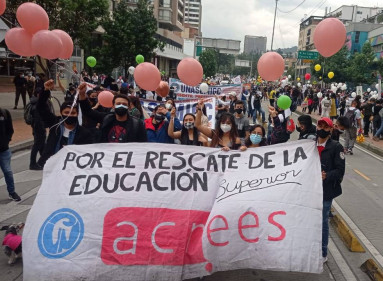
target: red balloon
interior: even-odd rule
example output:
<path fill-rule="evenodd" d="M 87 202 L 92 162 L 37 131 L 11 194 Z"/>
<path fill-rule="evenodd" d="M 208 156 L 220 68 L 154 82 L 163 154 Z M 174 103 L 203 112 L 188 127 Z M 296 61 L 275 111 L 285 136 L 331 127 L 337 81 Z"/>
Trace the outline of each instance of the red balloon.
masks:
<path fill-rule="evenodd" d="M 53 32 L 60 37 L 61 41 L 62 41 L 63 47 L 60 53 L 59 58 L 64 59 L 68 59 L 72 56 L 73 52 L 73 42 L 71 37 L 64 31 L 56 29 L 56 30 L 51 31 Z"/>
<path fill-rule="evenodd" d="M 145 90 L 150 91 L 155 91 L 158 87 L 161 81 L 161 75 L 157 67 L 151 63 L 146 62 L 139 64 L 136 68 L 134 73 L 134 77 L 135 81 L 139 87 Z"/>
<path fill-rule="evenodd" d="M 161 81 L 157 89 L 156 88 L 156 93 L 162 97 L 164 98 L 168 96 L 170 90 L 169 85 L 167 82 L 163 81 Z"/>
<path fill-rule="evenodd" d="M 6 9 L 6 0 L 0 0 L 0 16 L 3 15 Z"/>
<path fill-rule="evenodd" d="M 279 79 L 283 74 L 285 69 L 285 65 L 283 57 L 279 54 L 275 52 L 267 52 L 259 59 L 257 67 L 259 75 L 265 80 L 269 81 L 273 81 Z"/>
<path fill-rule="evenodd" d="M 18 21 L 23 28 L 31 34 L 34 34 L 41 30 L 49 30 L 49 18 L 45 10 L 40 6 L 34 3 L 28 2 L 19 6 L 17 10 L 16 16 Z"/>
<path fill-rule="evenodd" d="M 335 54 L 345 45 L 346 37 L 346 30 L 344 24 L 339 20 L 335 18 L 327 18 L 319 23 L 314 30 L 314 34 L 313 38 L 315 47 L 318 51 L 323 57 L 329 57 Z"/>
<path fill-rule="evenodd" d="M 185 58 L 178 64 L 177 71 L 178 76 L 183 83 L 190 86 L 196 86 L 200 84 L 203 78 L 203 69 L 201 64 L 196 59 L 192 58 Z"/>
<path fill-rule="evenodd" d="M 100 104 L 102 106 L 106 108 L 112 108 L 113 106 L 113 101 L 114 97 L 113 93 L 112 93 L 108 91 L 102 91 L 98 96 L 98 101 Z"/>
<path fill-rule="evenodd" d="M 13 28 L 9 30 L 8 30 L 5 37 L 5 41 L 8 48 L 14 53 L 21 56 L 35 56 L 36 54 L 37 53 L 33 51 L 32 46 L 32 35 L 31 35 L 23 28 Z"/>
<path fill-rule="evenodd" d="M 311 76 L 308 72 L 306 75 L 305 73 L 305 80 L 310 80 Z"/>
<path fill-rule="evenodd" d="M 57 59 L 60 55 L 62 48 L 63 50 L 63 45 L 61 40 L 59 36 L 55 33 L 51 31 L 47 30 L 41 30 L 34 35 L 32 39 L 32 48 L 37 54 L 43 58 L 48 59 Z"/>

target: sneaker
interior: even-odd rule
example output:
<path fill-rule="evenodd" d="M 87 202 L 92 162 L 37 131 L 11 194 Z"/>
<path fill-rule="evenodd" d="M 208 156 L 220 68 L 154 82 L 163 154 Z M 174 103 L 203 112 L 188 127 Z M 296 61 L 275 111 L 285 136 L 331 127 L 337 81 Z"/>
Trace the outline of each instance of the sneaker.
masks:
<path fill-rule="evenodd" d="M 348 151 L 349 154 L 352 155 L 353 155 L 353 153 L 352 148 L 349 148 Z"/>
<path fill-rule="evenodd" d="M 9 198 L 13 200 L 14 201 L 18 202 L 22 200 L 21 199 L 19 195 L 15 192 L 9 194 Z"/>
<path fill-rule="evenodd" d="M 15 263 L 16 259 L 16 255 L 14 251 L 12 251 L 10 256 L 8 262 L 9 265 L 13 265 Z"/>
<path fill-rule="evenodd" d="M 14 106 L 13 109 L 16 110 L 17 108 L 17 106 Z"/>
<path fill-rule="evenodd" d="M 322 257 L 322 262 L 323 264 L 327 262 L 328 260 L 328 258 L 326 257 Z"/>
<path fill-rule="evenodd" d="M 39 166 L 41 165 L 35 164 L 34 165 L 30 165 L 29 170 L 37 170 L 35 171 L 43 170 L 43 167 Z"/>

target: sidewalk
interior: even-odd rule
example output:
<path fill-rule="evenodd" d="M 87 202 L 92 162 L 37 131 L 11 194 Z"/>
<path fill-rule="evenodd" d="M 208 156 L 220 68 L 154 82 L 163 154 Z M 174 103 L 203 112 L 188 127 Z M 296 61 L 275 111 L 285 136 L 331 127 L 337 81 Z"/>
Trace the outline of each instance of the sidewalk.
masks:
<path fill-rule="evenodd" d="M 381 156 L 383 156 L 383 141 L 377 142 L 372 139 L 372 135 L 370 132 L 369 136 L 370 135 L 369 137 L 365 137 L 365 142 L 363 143 L 355 143 L 358 145 L 368 150 Z M 312 113 L 310 116 L 312 117 L 314 123 L 318 123 L 317 122 L 321 117 L 318 113 L 317 111 L 316 113 Z M 299 106 L 295 112 L 296 113 L 299 115 L 308 114 L 306 111 L 306 113 L 302 113 L 301 108 Z"/>

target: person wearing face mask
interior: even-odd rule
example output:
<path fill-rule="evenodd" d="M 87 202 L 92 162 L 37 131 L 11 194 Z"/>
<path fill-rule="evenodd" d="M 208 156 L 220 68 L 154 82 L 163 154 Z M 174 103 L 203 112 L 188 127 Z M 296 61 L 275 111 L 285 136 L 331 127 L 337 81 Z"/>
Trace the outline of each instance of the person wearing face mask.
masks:
<path fill-rule="evenodd" d="M 127 96 L 119 94 L 113 97 L 113 106 L 114 112 L 99 112 L 91 109 L 89 103 L 86 99 L 85 90 L 86 92 L 86 83 L 79 86 L 79 101 L 83 114 L 88 117 L 101 124 L 100 129 L 100 137 L 98 142 L 103 143 L 122 143 L 143 142 L 147 142 L 147 134 L 143 122 L 135 117 L 129 116 L 129 110 L 130 102 Z"/>
<path fill-rule="evenodd" d="M 203 101 L 199 101 L 197 108 L 197 112 L 195 124 L 196 128 L 203 134 L 208 137 L 212 139 L 210 146 L 217 148 L 222 148 L 223 151 L 235 150 L 239 149 L 243 151 L 247 149 L 246 146 L 241 146 L 241 141 L 239 137 L 237 129 L 235 125 L 235 120 L 233 115 L 229 113 L 223 113 L 218 121 L 214 130 L 202 124 L 202 108 L 204 104 Z"/>
<path fill-rule="evenodd" d="M 334 126 L 334 130 L 332 132 L 331 139 L 339 142 L 340 138 L 340 135 L 344 134 L 345 130 L 346 130 L 349 128 L 349 124 L 348 119 L 344 116 L 340 116 L 336 121 Z"/>
<path fill-rule="evenodd" d="M 20 72 L 17 76 L 14 77 L 13 82 L 16 88 L 15 105 L 13 109 L 17 109 L 18 104 L 20 96 L 21 95 L 23 103 L 24 109 L 26 106 L 26 92 L 27 80 L 24 76 L 24 73 Z"/>
<path fill-rule="evenodd" d="M 143 111 L 139 98 L 138 98 L 134 96 L 128 96 L 130 103 L 129 112 L 128 110 L 129 115 L 137 118 L 143 121 L 146 119 L 144 116 L 146 112 Z M 146 118 L 150 118 L 149 116 Z"/>
<path fill-rule="evenodd" d="M 78 107 L 71 102 L 65 102 L 61 105 L 60 110 L 61 117 L 54 115 L 50 110 L 46 100 L 50 97 L 50 91 L 54 88 L 54 84 L 53 80 L 49 80 L 44 85 L 44 90 L 40 95 L 37 105 L 37 109 L 45 125 L 50 128 L 48 138 L 42 155 L 37 163 L 37 167 L 43 167 L 48 159 L 66 145 L 78 145 L 89 144 L 93 142 L 90 132 L 85 128 L 78 124 Z"/>
<path fill-rule="evenodd" d="M 296 129 L 299 133 L 299 140 L 305 139 L 309 139 L 315 141 L 316 141 L 317 138 L 316 133 L 316 125 L 315 127 L 312 123 L 312 119 L 310 115 L 302 115 L 298 117 L 298 126 L 297 124 Z"/>
<path fill-rule="evenodd" d="M 248 148 L 254 148 L 263 146 L 267 146 L 266 137 L 266 132 L 264 127 L 258 124 L 257 125 L 251 126 L 248 131 L 249 132 L 249 136 L 246 138 L 245 142 L 245 146 Z"/>
<path fill-rule="evenodd" d="M 194 114 L 189 113 L 184 116 L 183 122 L 183 126 L 182 131 L 174 132 L 174 120 L 176 115 L 176 111 L 174 107 L 171 113 L 171 117 L 168 129 L 168 134 L 171 138 L 180 140 L 182 145 L 183 145 L 206 146 L 208 141 L 206 137 L 201 134 L 194 125 L 195 123 L 195 118 Z"/>
<path fill-rule="evenodd" d="M 343 147 L 340 143 L 331 139 L 331 135 L 333 130 L 333 123 L 328 117 L 323 117 L 318 121 L 317 128 L 317 134 L 318 138 L 317 143 L 317 147 L 320 158 L 322 170 L 321 177 L 322 177 L 323 191 L 322 238 L 322 260 L 324 264 L 327 260 L 327 250 L 329 234 L 329 217 L 331 206 L 333 199 L 342 194 L 341 182 L 342 182 L 345 172 L 345 155 Z"/>
<path fill-rule="evenodd" d="M 244 102 L 238 100 L 235 105 L 234 112 L 235 110 L 234 118 L 235 116 L 235 122 L 238 133 L 241 140 L 241 144 L 243 145 L 245 144 L 245 140 L 249 135 L 249 119 L 244 116 Z"/>
<path fill-rule="evenodd" d="M 171 113 L 174 107 L 176 110 L 176 105 L 173 99 L 167 99 L 165 106 L 167 110 L 166 117 L 167 120 L 170 120 L 171 118 Z M 177 117 L 175 117 L 174 122 L 174 130 L 177 131 L 181 131 L 183 127 L 180 121 Z"/>
<path fill-rule="evenodd" d="M 145 120 L 145 127 L 147 132 L 148 138 L 148 142 L 161 143 L 169 143 L 174 144 L 174 140 L 168 134 L 168 130 L 169 122 L 166 117 L 167 110 L 164 104 L 161 104 L 156 107 L 153 112 L 152 116 L 148 119 Z"/>

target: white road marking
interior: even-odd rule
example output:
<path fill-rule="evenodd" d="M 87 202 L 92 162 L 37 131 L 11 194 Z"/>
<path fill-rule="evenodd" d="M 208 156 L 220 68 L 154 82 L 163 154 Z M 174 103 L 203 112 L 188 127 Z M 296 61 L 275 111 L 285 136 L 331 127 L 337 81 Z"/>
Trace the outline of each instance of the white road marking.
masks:
<path fill-rule="evenodd" d="M 37 180 L 41 180 L 42 178 L 42 171 L 38 171 L 24 170 L 24 171 L 17 173 L 14 174 L 14 180 L 15 184 L 20 183 L 32 181 Z M 1 179 L 0 177 L 0 186 L 5 185 L 5 180 L 3 176 Z"/>
<path fill-rule="evenodd" d="M 351 269 L 331 238 L 329 240 L 328 248 L 332 255 L 336 263 L 340 269 L 344 277 L 347 281 L 357 281 L 357 279 Z"/>
<path fill-rule="evenodd" d="M 364 245 L 381 267 L 383 267 L 383 257 L 380 253 L 373 245 L 363 233 L 352 220 L 339 205 L 336 201 L 335 199 L 333 202 L 333 206 L 335 209 L 345 221 L 350 228 L 358 238 Z"/>
<path fill-rule="evenodd" d="M 24 156 L 30 154 L 30 150 L 29 150 L 25 152 L 22 152 L 22 153 L 15 155 L 17 156 L 12 157 L 11 160 L 15 160 Z"/>

